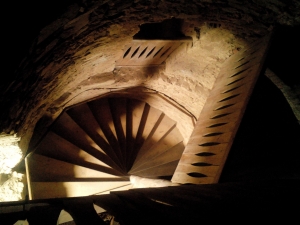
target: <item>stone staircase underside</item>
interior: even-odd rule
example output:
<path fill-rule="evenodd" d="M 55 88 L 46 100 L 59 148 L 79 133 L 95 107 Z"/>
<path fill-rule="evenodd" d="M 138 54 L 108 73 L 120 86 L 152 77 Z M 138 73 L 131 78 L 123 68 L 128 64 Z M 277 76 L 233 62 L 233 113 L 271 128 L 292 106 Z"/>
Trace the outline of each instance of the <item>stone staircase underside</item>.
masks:
<path fill-rule="evenodd" d="M 129 179 L 130 175 L 152 178 L 164 178 L 170 180 L 173 174 L 184 149 L 183 138 L 176 126 L 176 122 L 171 119 L 162 112 L 146 103 L 139 100 L 121 97 L 110 97 L 97 99 L 72 107 L 61 114 L 38 145 L 35 151 L 29 154 L 26 159 L 30 199 L 35 199 L 82 196 L 97 194 L 105 194 L 112 190 L 126 190 L 132 187 Z"/>
<path fill-rule="evenodd" d="M 224 64 L 207 99 L 198 119 L 192 134 L 180 160 L 172 179 L 172 182 L 186 184 L 184 183 L 201 184 L 217 183 L 221 174 L 223 168 L 248 102 L 257 79 L 261 72 L 269 45 L 270 36 L 256 42 L 247 48 L 230 57 Z"/>

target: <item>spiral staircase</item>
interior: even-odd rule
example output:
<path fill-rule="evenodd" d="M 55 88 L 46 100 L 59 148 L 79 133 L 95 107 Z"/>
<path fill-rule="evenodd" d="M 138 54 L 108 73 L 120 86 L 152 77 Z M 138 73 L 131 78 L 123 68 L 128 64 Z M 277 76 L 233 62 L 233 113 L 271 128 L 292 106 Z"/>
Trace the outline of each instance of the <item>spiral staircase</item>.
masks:
<path fill-rule="evenodd" d="M 171 179 L 184 149 L 183 139 L 174 121 L 159 110 L 140 100 L 118 97 L 110 97 L 97 99 L 68 109 L 57 119 L 40 143 L 35 151 L 27 157 L 27 171 L 29 175 L 30 192 L 29 194 L 31 199 L 55 197 L 65 197 L 107 193 L 113 190 L 125 190 L 132 187 L 128 176 L 133 175 L 145 177 Z"/>
<path fill-rule="evenodd" d="M 137 93 L 129 95 L 108 95 L 99 97 L 66 109 L 50 127 L 35 149 L 26 158 L 26 166 L 29 195 L 29 199 L 43 199 L 107 194 L 113 191 L 122 191 L 134 188 L 130 181 L 130 175 L 148 178 L 158 178 L 168 180 L 177 184 L 204 184 L 217 183 L 218 181 L 256 81 L 262 69 L 268 47 L 270 36 L 269 35 L 229 58 L 224 64 L 207 99 L 188 141 L 185 145 L 184 139 L 175 121 L 163 112 L 137 97 Z"/>

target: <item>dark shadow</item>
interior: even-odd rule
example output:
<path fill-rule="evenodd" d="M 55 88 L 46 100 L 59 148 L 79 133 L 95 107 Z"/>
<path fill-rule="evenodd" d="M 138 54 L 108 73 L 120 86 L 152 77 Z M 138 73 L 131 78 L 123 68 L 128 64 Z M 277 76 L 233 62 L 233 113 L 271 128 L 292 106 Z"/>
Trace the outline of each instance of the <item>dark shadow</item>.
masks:
<path fill-rule="evenodd" d="M 276 28 L 272 42 L 272 44 L 267 57 L 266 62 L 271 70 L 287 85 L 291 87 L 296 85 L 300 85 L 299 66 L 299 59 L 298 54 L 300 51 L 300 42 L 299 44 L 300 36 L 300 25 L 294 27 L 280 26 Z"/>
<path fill-rule="evenodd" d="M 186 37 L 182 31 L 181 30 L 184 21 L 183 19 L 171 18 L 172 19 L 167 19 L 159 23 L 147 23 L 140 25 L 140 31 L 132 37 L 134 38 L 132 39 L 137 39 L 152 40 L 156 39 L 161 40 L 174 40 Z"/>
<path fill-rule="evenodd" d="M 287 178 L 300 179 L 300 168 L 299 163 L 300 153 L 297 148 L 300 144 L 300 127 L 294 114 L 290 106 L 281 91 L 262 73 L 259 78 L 254 89 L 233 144 L 227 160 L 221 177 L 219 182 L 236 181 Z M 299 37 L 299 26 L 294 28 L 288 27 L 281 27 L 277 28 L 275 33 L 266 59 L 265 66 L 269 68 L 285 83 L 290 86 L 299 84 L 299 76 L 295 76 L 298 71 L 298 62 L 292 51 L 297 52 L 300 46 L 298 41 Z"/>
<path fill-rule="evenodd" d="M 258 80 L 249 102 L 231 149 L 219 182 L 255 180 L 270 179 L 287 178 L 300 179 L 300 165 L 299 163 L 300 153 L 295 147 L 300 145 L 300 127 L 288 103 L 278 88 L 266 77 L 262 75 Z"/>

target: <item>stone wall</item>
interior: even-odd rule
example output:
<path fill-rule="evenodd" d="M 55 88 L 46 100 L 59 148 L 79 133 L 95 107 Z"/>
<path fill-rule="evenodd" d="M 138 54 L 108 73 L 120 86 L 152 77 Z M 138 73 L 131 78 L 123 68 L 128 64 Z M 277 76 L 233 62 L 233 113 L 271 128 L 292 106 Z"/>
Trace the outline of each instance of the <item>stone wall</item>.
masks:
<path fill-rule="evenodd" d="M 232 0 L 208 1 L 183 1 L 179 0 L 151 1 L 126 0 L 110 1 L 90 1 L 86 0 L 70 5 L 66 13 L 40 31 L 27 56 L 20 65 L 15 75 L 16 79 L 1 84 L 1 99 L 0 128 L 4 133 L 17 134 L 21 139 L 20 145 L 24 152 L 27 148 L 36 123 L 43 117 L 42 127 L 47 127 L 62 111 L 70 102 L 75 103 L 84 95 L 83 99 L 126 88 L 141 86 L 154 90 L 171 97 L 177 102 L 185 107 L 195 116 L 199 114 L 220 67 L 226 58 L 238 51 L 250 42 L 269 33 L 277 24 L 294 25 L 300 24 L 300 18 L 299 1 L 290 1 L 288 5 L 278 0 L 241 2 Z M 140 75 L 136 71 L 125 79 L 117 79 L 115 71 L 115 61 L 122 56 L 125 46 L 139 30 L 139 24 L 159 22 L 172 17 L 183 19 L 185 23 L 182 28 L 184 34 L 193 38 L 193 46 L 185 51 L 179 51 L 167 60 L 165 69 L 151 80 Z"/>

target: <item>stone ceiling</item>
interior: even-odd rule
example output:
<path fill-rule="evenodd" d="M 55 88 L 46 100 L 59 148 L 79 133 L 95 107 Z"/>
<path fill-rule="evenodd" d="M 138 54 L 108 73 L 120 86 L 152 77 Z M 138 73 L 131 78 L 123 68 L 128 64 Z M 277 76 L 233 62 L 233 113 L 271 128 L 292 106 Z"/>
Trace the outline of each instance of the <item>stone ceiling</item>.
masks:
<path fill-rule="evenodd" d="M 296 28 L 300 25 L 300 1 L 292 0 L 287 3 L 278 0 L 260 1 L 247 1 L 243 3 L 231 0 L 225 1 L 183 1 L 179 0 L 159 1 L 123 1 L 83 1 L 70 1 L 64 5 L 55 1 L 47 2 L 37 10 L 33 10 L 34 4 L 22 5 L 22 3 L 14 5 L 13 9 L 17 9 L 15 16 L 20 20 L 15 24 L 11 21 L 8 25 L 8 43 L 6 71 L 7 75 L 1 85 L 1 100 L 0 127 L 1 131 L 12 134 L 16 133 L 22 137 L 21 146 L 26 149 L 36 123 L 43 117 L 42 126 L 46 127 L 61 113 L 64 108 L 90 98 L 113 91 L 119 91 L 136 87 L 144 87 L 145 91 L 156 92 L 168 97 L 188 111 L 197 118 L 222 64 L 226 59 L 255 40 L 268 34 L 278 27 Z M 115 63 L 124 53 L 125 47 L 140 30 L 140 25 L 150 23 L 158 23 L 173 18 L 183 20 L 180 30 L 184 35 L 192 38 L 194 44 L 186 48 L 179 48 L 167 60 L 163 65 L 154 69 L 138 69 L 132 67 L 121 69 L 115 67 Z M 19 64 L 20 60 L 25 54 L 21 46 L 28 46 L 29 38 L 36 37 L 31 45 L 24 60 Z M 192 128 L 186 130 L 188 136 Z"/>

